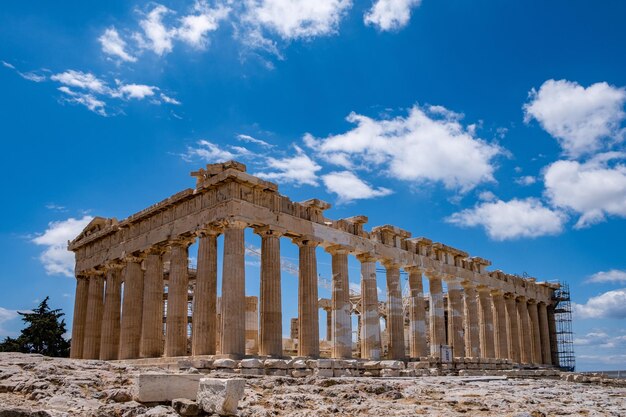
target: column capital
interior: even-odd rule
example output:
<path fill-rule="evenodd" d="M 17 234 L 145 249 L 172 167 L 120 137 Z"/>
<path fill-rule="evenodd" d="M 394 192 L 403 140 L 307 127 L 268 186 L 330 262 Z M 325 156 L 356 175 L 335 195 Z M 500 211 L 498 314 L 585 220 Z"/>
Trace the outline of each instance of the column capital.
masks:
<path fill-rule="evenodd" d="M 332 245 L 325 248 L 325 251 L 331 254 L 332 255 L 341 255 L 350 253 L 350 249 L 347 247 L 343 245 Z"/>
<path fill-rule="evenodd" d="M 177 246 L 185 248 L 187 248 L 192 244 L 193 244 L 195 240 L 195 236 L 193 235 L 180 235 L 170 239 L 167 244 L 167 247 L 171 249 L 172 247 Z"/>
<path fill-rule="evenodd" d="M 145 255 L 152 255 L 156 254 L 157 255 L 161 255 L 167 251 L 167 245 L 165 244 L 156 244 L 145 250 Z"/>
<path fill-rule="evenodd" d="M 125 263 L 118 259 L 114 259 L 116 260 L 112 260 L 105 262 L 104 267 L 107 270 L 114 270 L 119 269 L 119 270 L 123 269 Z"/>
<path fill-rule="evenodd" d="M 528 301 L 528 299 L 524 296 L 516 296 L 516 301 L 521 302 L 519 303 L 524 303 Z"/>
<path fill-rule="evenodd" d="M 122 258 L 125 263 L 141 263 L 146 257 L 146 253 L 142 252 L 135 252 L 137 253 L 127 254 L 123 254 Z"/>
<path fill-rule="evenodd" d="M 98 276 L 102 276 L 106 273 L 105 272 L 101 267 L 97 267 L 82 272 L 82 274 L 88 276 L 86 277 Z"/>
<path fill-rule="evenodd" d="M 300 247 L 308 246 L 311 247 L 317 247 L 321 242 L 316 239 L 312 237 L 306 236 L 298 236 L 300 237 L 295 237 L 291 239 L 293 243 Z"/>
<path fill-rule="evenodd" d="M 427 279 L 431 280 L 432 279 L 442 279 L 442 275 L 440 272 L 432 270 L 426 270 L 424 273 L 427 278 Z"/>
<path fill-rule="evenodd" d="M 403 269 L 408 273 L 414 273 L 416 272 L 421 273 L 423 272 L 423 268 L 421 266 L 417 265 L 410 265 L 408 266 L 404 266 Z"/>
<path fill-rule="evenodd" d="M 229 218 L 225 219 L 222 219 L 214 223 L 217 225 L 221 228 L 226 229 L 226 228 L 237 229 L 244 229 L 248 227 L 248 223 L 244 221 L 235 219 L 233 218 Z"/>
<path fill-rule="evenodd" d="M 508 292 L 507 292 L 503 294 L 504 298 L 507 299 L 515 299 L 516 297 L 516 295 L 512 293 Z"/>
<path fill-rule="evenodd" d="M 492 289 L 491 292 L 492 297 L 502 297 L 504 294 L 502 290 L 498 289 Z"/>
<path fill-rule="evenodd" d="M 204 226 L 194 233 L 199 237 L 214 236 L 219 236 L 222 232 L 222 228 L 218 225 L 213 224 L 209 224 Z"/>
<path fill-rule="evenodd" d="M 263 238 L 264 237 L 274 237 L 279 238 L 284 235 L 283 231 L 276 228 L 268 225 L 263 225 L 265 226 L 258 226 L 253 228 L 255 234 L 257 234 Z"/>
<path fill-rule="evenodd" d="M 399 269 L 400 267 L 400 265 L 392 260 L 387 259 L 383 259 L 382 261 L 381 259 L 381 263 L 387 270 L 392 269 Z"/>
<path fill-rule="evenodd" d="M 538 304 L 538 301 L 535 299 L 531 298 L 527 298 L 527 303 L 530 304 L 535 305 L 533 304 Z"/>

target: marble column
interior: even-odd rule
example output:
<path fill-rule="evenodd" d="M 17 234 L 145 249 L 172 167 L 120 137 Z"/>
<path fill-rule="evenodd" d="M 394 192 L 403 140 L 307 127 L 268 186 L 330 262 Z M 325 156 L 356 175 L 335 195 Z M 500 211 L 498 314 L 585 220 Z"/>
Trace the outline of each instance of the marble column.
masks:
<path fill-rule="evenodd" d="M 436 357 L 440 357 L 440 345 L 446 345 L 446 339 L 444 305 L 443 292 L 441 275 L 439 273 L 426 271 L 425 275 L 429 281 L 430 303 L 430 355 Z"/>
<path fill-rule="evenodd" d="M 555 305 L 547 306 L 547 316 L 549 332 L 550 347 L 551 357 L 551 364 L 555 366 L 560 366 L 560 362 L 558 348 L 558 343 L 556 331 Z"/>
<path fill-rule="evenodd" d="M 170 262 L 167 305 L 165 348 L 165 356 L 172 357 L 187 355 L 188 300 L 188 289 L 189 285 L 188 268 L 188 247 L 192 242 L 192 238 L 186 237 L 171 241 L 169 245 L 170 255 Z"/>
<path fill-rule="evenodd" d="M 360 339 L 361 345 L 361 359 L 381 360 L 381 337 L 377 290 L 376 273 L 376 260 L 367 254 L 357 255 L 357 259 L 361 262 L 361 335 Z"/>
<path fill-rule="evenodd" d="M 495 358 L 504 359 L 508 358 L 508 341 L 507 332 L 506 311 L 503 294 L 501 291 L 496 290 L 491 292 L 493 307 L 494 330 L 495 348 Z"/>
<path fill-rule="evenodd" d="M 478 286 L 479 316 L 480 342 L 482 358 L 495 358 L 494 339 L 494 323 L 492 309 L 492 301 L 489 288 L 482 286 Z"/>
<path fill-rule="evenodd" d="M 215 229 L 208 228 L 200 232 L 198 242 L 198 256 L 196 282 L 193 298 L 192 339 L 192 355 L 214 355 L 216 351 L 217 319 L 217 238 L 220 232 Z"/>
<path fill-rule="evenodd" d="M 245 308 L 246 304 L 245 293 L 245 242 L 244 231 L 247 223 L 236 221 L 230 221 L 225 224 L 224 231 L 224 243 L 221 305 L 222 313 L 221 354 L 232 355 L 239 357 L 245 355 Z"/>
<path fill-rule="evenodd" d="M 246 297 L 245 323 L 246 355 L 258 355 L 259 349 L 259 320 L 258 297 L 253 296 Z"/>
<path fill-rule="evenodd" d="M 323 308 L 325 312 L 326 316 L 326 332 L 327 340 L 328 342 L 332 342 L 333 325 L 333 321 L 332 308 Z"/>
<path fill-rule="evenodd" d="M 104 287 L 104 278 L 102 270 L 94 273 L 90 273 L 89 278 L 88 299 L 87 304 L 85 330 L 85 340 L 83 350 L 83 359 L 99 359 L 99 355 L 101 336 L 102 317 L 103 311 Z"/>
<path fill-rule="evenodd" d="M 298 298 L 299 349 L 298 356 L 319 357 L 319 334 L 317 270 L 316 251 L 317 242 L 303 238 L 294 240 L 299 247 L 299 275 Z"/>
<path fill-rule="evenodd" d="M 536 300 L 531 299 L 528 303 L 528 310 L 530 322 L 531 330 L 530 335 L 532 344 L 532 348 L 531 353 L 532 363 L 537 364 L 542 364 L 542 353 L 540 333 L 540 325 L 538 315 L 538 311 L 537 304 Z"/>
<path fill-rule="evenodd" d="M 409 332 L 410 357 L 414 359 L 428 356 L 426 335 L 425 305 L 424 301 L 422 275 L 422 270 L 418 267 L 409 267 L 405 269 L 409 275 L 410 300 L 409 313 L 409 322 L 410 320 Z"/>
<path fill-rule="evenodd" d="M 465 322 L 465 336 L 466 356 L 469 357 L 477 358 L 481 356 L 480 343 L 480 332 L 477 293 L 476 288 L 468 282 L 463 282 L 464 292 Z"/>
<path fill-rule="evenodd" d="M 518 319 L 518 313 L 516 303 L 515 295 L 511 293 L 506 293 L 505 296 L 506 318 L 507 326 L 507 336 L 508 358 L 512 360 L 515 363 L 520 363 L 521 359 L 520 352 L 521 352 L 519 336 L 520 338 Z"/>
<path fill-rule="evenodd" d="M 83 350 L 85 338 L 86 312 L 87 313 L 88 296 L 89 282 L 87 277 L 78 275 L 76 278 L 77 282 L 76 287 L 73 318 L 72 333 L 70 357 L 74 359 L 81 359 L 83 356 Z"/>
<path fill-rule="evenodd" d="M 279 357 L 283 355 L 282 338 L 282 316 L 281 293 L 281 270 L 280 247 L 280 235 L 277 231 L 266 228 L 264 229 L 255 231 L 262 237 L 261 250 L 260 304 L 260 355 Z"/>
<path fill-rule="evenodd" d="M 100 355 L 100 360 L 114 360 L 118 359 L 119 352 L 121 305 L 121 289 L 122 273 L 123 263 L 110 263 L 106 265 L 106 283 L 101 334 Z"/>
<path fill-rule="evenodd" d="M 402 299 L 402 290 L 400 278 L 400 271 L 398 266 L 390 262 L 382 262 L 386 270 L 387 294 L 387 328 L 389 344 L 388 349 L 388 353 L 389 359 L 398 360 L 403 360 L 406 356 L 405 352 L 404 335 L 404 321 Z"/>
<path fill-rule="evenodd" d="M 332 358 L 343 359 L 352 358 L 352 332 L 351 309 L 349 286 L 348 265 L 348 252 L 346 248 L 334 246 L 327 249 L 332 254 L 332 295 L 331 299 L 332 309 L 332 329 L 329 338 L 332 342 Z"/>
<path fill-rule="evenodd" d="M 140 349 L 143 307 L 143 287 L 144 275 L 141 265 L 144 257 L 127 257 L 124 272 L 124 286 L 122 312 L 120 330 L 120 340 L 119 359 L 132 359 L 139 358 Z"/>
<path fill-rule="evenodd" d="M 143 296 L 142 326 L 141 330 L 140 351 L 140 358 L 160 357 L 163 353 L 163 325 L 164 303 L 163 297 L 164 293 L 164 273 L 162 257 L 165 248 L 161 247 L 153 247 L 148 252 L 145 261 L 145 266 Z"/>
<path fill-rule="evenodd" d="M 465 355 L 464 312 L 463 289 L 459 280 L 453 276 L 444 276 L 446 280 L 448 291 L 448 344 L 452 347 L 454 357 L 464 357 Z"/>
<path fill-rule="evenodd" d="M 517 306 L 519 325 L 520 354 L 521 362 L 527 364 L 532 363 L 532 351 L 531 332 L 529 320 L 529 315 L 527 305 L 526 297 L 517 297 Z"/>
<path fill-rule="evenodd" d="M 551 343 L 550 339 L 548 318 L 547 307 L 546 303 L 542 302 L 538 304 L 538 312 L 540 328 L 540 333 L 542 352 L 542 364 L 552 365 Z"/>

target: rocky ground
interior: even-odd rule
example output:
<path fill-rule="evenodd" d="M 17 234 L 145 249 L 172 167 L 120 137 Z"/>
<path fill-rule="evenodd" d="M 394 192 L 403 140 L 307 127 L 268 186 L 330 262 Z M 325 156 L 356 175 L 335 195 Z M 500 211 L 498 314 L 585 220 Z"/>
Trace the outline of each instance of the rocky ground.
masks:
<path fill-rule="evenodd" d="M 385 378 L 328 378 L 248 377 L 245 394 L 239 405 L 239 416 L 407 416 L 418 415 L 441 416 L 626 416 L 626 388 L 606 384 L 573 382 L 557 379 L 522 379 L 455 377 Z M 0 353 L 0 417 L 93 416 L 158 417 L 180 415 L 169 405 L 144 405 L 134 401 L 136 377 L 140 370 L 126 365 L 96 361 L 80 361 L 10 353 Z"/>

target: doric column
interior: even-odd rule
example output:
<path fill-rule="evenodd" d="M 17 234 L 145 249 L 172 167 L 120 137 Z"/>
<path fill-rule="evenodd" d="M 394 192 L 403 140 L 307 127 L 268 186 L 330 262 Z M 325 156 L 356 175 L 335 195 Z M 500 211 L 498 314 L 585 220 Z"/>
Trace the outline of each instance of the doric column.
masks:
<path fill-rule="evenodd" d="M 528 309 L 531 328 L 530 336 L 532 343 L 532 348 L 531 353 L 532 363 L 537 364 L 542 363 L 542 353 L 540 333 L 540 326 L 539 322 L 537 304 L 536 300 L 532 299 L 528 301 Z"/>
<path fill-rule="evenodd" d="M 103 312 L 104 286 L 104 277 L 102 271 L 94 271 L 89 274 L 89 282 L 87 308 L 86 312 L 85 339 L 82 358 L 87 359 L 99 359 L 99 355 L 101 335 L 102 316 Z"/>
<path fill-rule="evenodd" d="M 216 229 L 209 228 L 202 231 L 199 235 L 196 283 L 193 298 L 192 337 L 192 355 L 214 355 L 216 351 L 217 318 L 217 237 L 220 232 Z"/>
<path fill-rule="evenodd" d="M 225 223 L 223 232 L 224 238 L 222 289 L 222 297 L 221 301 L 222 313 L 221 353 L 239 356 L 245 355 L 245 308 L 246 304 L 245 295 L 245 244 L 244 231 L 247 223 L 236 221 L 230 221 Z"/>
<path fill-rule="evenodd" d="M 117 359 L 119 354 L 121 297 L 121 285 L 123 264 L 120 262 L 106 264 L 106 284 L 101 334 L 100 355 L 100 360 L 113 360 Z"/>
<path fill-rule="evenodd" d="M 549 330 L 550 349 L 551 355 L 551 364 L 555 366 L 560 366 L 560 361 L 558 349 L 558 343 L 556 331 L 555 304 L 554 306 L 553 304 L 547 307 L 548 324 Z"/>
<path fill-rule="evenodd" d="M 466 356 L 477 358 L 481 356 L 480 345 L 480 332 L 478 308 L 477 293 L 476 288 L 468 282 L 462 282 L 464 289 L 465 321 L 465 336 Z"/>
<path fill-rule="evenodd" d="M 447 275 L 443 277 L 446 279 L 448 291 L 448 344 L 452 346 L 453 350 L 453 355 L 456 357 L 465 357 L 464 324 L 464 313 L 463 290 L 459 280 L 453 276 Z"/>
<path fill-rule="evenodd" d="M 160 357 L 163 353 L 163 325 L 164 303 L 163 297 L 164 291 L 164 274 L 162 256 L 166 248 L 160 246 L 151 248 L 147 253 L 145 264 L 146 269 L 144 275 L 143 301 L 142 322 L 140 346 L 140 358 Z"/>
<path fill-rule="evenodd" d="M 540 328 L 540 333 L 542 352 L 542 363 L 549 365 L 553 364 L 552 363 L 551 344 L 550 340 L 547 307 L 546 303 L 540 302 L 538 305 L 538 312 Z"/>
<path fill-rule="evenodd" d="M 507 336 L 508 358 L 516 363 L 520 363 L 521 359 L 520 352 L 521 352 L 519 336 L 520 338 L 518 319 L 518 313 L 516 303 L 515 295 L 511 293 L 506 293 L 505 296 L 506 318 L 507 326 Z"/>
<path fill-rule="evenodd" d="M 388 353 L 389 359 L 402 360 L 405 358 L 404 330 L 404 321 L 402 301 L 402 292 L 399 267 L 391 262 L 383 261 L 383 264 L 386 269 L 387 295 L 387 329 L 389 342 Z"/>
<path fill-rule="evenodd" d="M 318 301 L 317 272 L 316 250 L 317 242 L 303 238 L 293 240 L 299 247 L 299 285 L 298 289 L 299 349 L 298 356 L 304 356 L 315 357 L 319 356 L 319 334 Z"/>
<path fill-rule="evenodd" d="M 246 355 L 258 355 L 259 349 L 259 322 L 258 297 L 254 296 L 248 296 L 246 299 L 246 308 L 245 312 L 246 322 L 245 327 L 246 349 Z"/>
<path fill-rule="evenodd" d="M 357 255 L 357 259 L 361 262 L 361 335 L 360 339 L 361 345 L 361 359 L 379 360 L 381 357 L 381 340 L 380 323 L 378 307 L 377 285 L 376 280 L 376 260 L 367 254 Z"/>
<path fill-rule="evenodd" d="M 189 237 L 184 237 L 169 242 L 170 258 L 170 263 L 168 289 L 166 327 L 165 350 L 165 355 L 169 357 L 183 356 L 187 354 L 188 299 L 188 288 L 189 284 L 188 271 L 188 248 L 193 240 Z"/>
<path fill-rule="evenodd" d="M 327 340 L 328 342 L 332 342 L 333 326 L 333 319 L 332 308 L 328 307 L 330 308 L 323 308 L 325 312 L 326 316 L 326 330 Z"/>
<path fill-rule="evenodd" d="M 442 279 L 439 273 L 426 271 L 425 275 L 429 281 L 430 303 L 430 355 L 436 357 L 440 357 L 440 345 L 445 345 L 446 343 L 445 321 Z"/>
<path fill-rule="evenodd" d="M 404 269 L 409 273 L 410 300 L 409 321 L 410 321 L 409 330 L 410 357 L 415 359 L 428 356 L 426 338 L 425 309 L 423 292 L 422 271 L 419 267 L 409 267 Z"/>
<path fill-rule="evenodd" d="M 517 297 L 517 306 L 519 326 L 520 352 L 521 362 L 527 364 L 532 363 L 532 351 L 531 332 L 526 297 Z"/>
<path fill-rule="evenodd" d="M 120 334 L 120 342 L 119 359 L 132 359 L 139 358 L 140 348 L 143 307 L 143 287 L 144 275 L 141 265 L 144 257 L 130 257 L 125 259 L 126 263 L 124 271 L 124 286 L 123 299 Z"/>
<path fill-rule="evenodd" d="M 491 293 L 493 304 L 494 333 L 495 345 L 495 357 L 502 359 L 508 358 L 508 344 L 507 335 L 506 312 L 503 295 L 501 291 L 494 290 Z"/>
<path fill-rule="evenodd" d="M 351 308 L 349 288 L 348 265 L 348 252 L 346 248 L 334 246 L 326 249 L 332 256 L 332 294 L 331 298 L 332 310 L 332 320 L 331 333 L 329 333 L 329 340 L 332 340 L 332 358 L 352 358 L 352 333 Z"/>
<path fill-rule="evenodd" d="M 479 315 L 480 339 L 481 353 L 484 358 L 495 358 L 494 339 L 494 325 L 492 309 L 492 302 L 489 288 L 482 286 L 478 286 Z"/>
<path fill-rule="evenodd" d="M 83 350 L 85 337 L 86 315 L 87 311 L 89 282 L 86 276 L 76 276 L 77 282 L 76 287 L 74 309 L 72 329 L 71 348 L 70 357 L 74 359 L 81 359 L 83 356 Z"/>
<path fill-rule="evenodd" d="M 259 347 L 260 355 L 274 356 L 278 357 L 283 355 L 282 338 L 282 317 L 281 294 L 281 270 L 280 247 L 280 234 L 275 230 L 267 228 L 255 230 L 261 237 L 261 264 L 260 287 L 260 345 Z"/>

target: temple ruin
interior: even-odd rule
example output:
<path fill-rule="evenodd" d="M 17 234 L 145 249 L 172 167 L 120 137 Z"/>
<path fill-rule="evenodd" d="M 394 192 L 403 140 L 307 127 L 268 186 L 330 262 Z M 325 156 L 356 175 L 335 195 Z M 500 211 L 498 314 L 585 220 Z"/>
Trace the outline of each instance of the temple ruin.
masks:
<path fill-rule="evenodd" d="M 212 355 L 240 359 L 248 355 L 261 358 L 297 357 L 404 361 L 441 360 L 451 352 L 452 361 L 516 365 L 559 365 L 553 296 L 559 285 L 486 269 L 491 262 L 423 237 L 411 238 L 411 233 L 389 224 L 365 230 L 365 215 L 335 220 L 324 217 L 329 204 L 317 199 L 296 203 L 279 193 L 277 185 L 248 174 L 244 165 L 234 161 L 207 166 L 191 174 L 197 179 L 195 189 L 187 189 L 125 219 L 95 218 L 68 246 L 76 254 L 76 292 L 72 335 L 71 358 L 110 360 Z M 291 338 L 285 342 L 281 304 L 281 237 L 289 239 L 299 248 L 297 318 L 292 319 Z M 245 228 L 250 228 L 261 237 L 259 297 L 245 297 Z M 331 299 L 319 299 L 316 247 L 321 247 L 332 256 Z M 361 294 L 349 292 L 348 256 L 355 256 L 361 267 Z M 377 263 L 385 269 L 387 301 L 379 302 L 376 283 Z M 218 236 L 223 234 L 222 289 L 218 299 Z M 327 312 L 327 340 L 319 341 L 319 308 Z M 197 269 L 189 268 L 188 247 L 198 241 Z M 409 293 L 403 298 L 401 273 L 408 276 Z M 423 276 L 428 280 L 429 293 L 426 298 L 423 289 Z M 353 315 L 358 315 L 358 329 L 353 329 Z M 381 333 L 381 316 L 386 324 Z"/>

